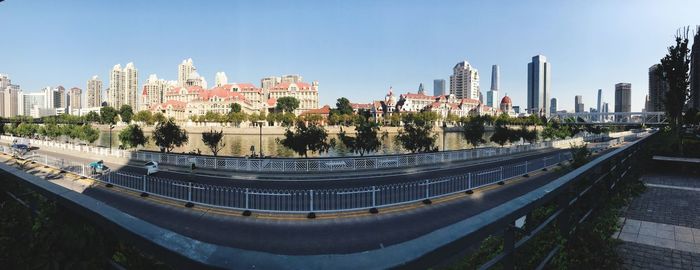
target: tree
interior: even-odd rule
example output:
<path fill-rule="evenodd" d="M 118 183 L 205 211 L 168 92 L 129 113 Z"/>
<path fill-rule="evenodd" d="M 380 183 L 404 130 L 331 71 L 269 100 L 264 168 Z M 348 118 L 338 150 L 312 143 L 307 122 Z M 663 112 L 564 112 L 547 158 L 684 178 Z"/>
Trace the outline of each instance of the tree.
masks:
<path fill-rule="evenodd" d="M 308 157 L 308 151 L 322 153 L 327 152 L 335 143 L 335 139 L 328 140 L 328 135 L 326 130 L 322 127 L 313 123 L 306 124 L 304 121 L 297 121 L 293 132 L 289 126 L 286 130 L 283 139 L 277 139 L 277 142 L 287 148 L 292 150 L 301 156 Z"/>
<path fill-rule="evenodd" d="M 119 114 L 123 122 L 128 123 L 130 123 L 133 116 L 134 115 L 132 107 L 129 105 L 123 104 L 125 105 L 122 105 L 119 111 Z"/>
<path fill-rule="evenodd" d="M 348 99 L 344 97 L 342 97 L 337 99 L 336 106 L 337 112 L 341 115 L 349 115 L 353 114 L 353 109 Z"/>
<path fill-rule="evenodd" d="M 122 145 L 126 148 L 134 148 L 140 145 L 142 146 L 146 144 L 148 139 L 144 135 L 142 130 L 139 126 L 135 124 L 131 124 L 118 133 L 118 138 Z"/>
<path fill-rule="evenodd" d="M 91 144 L 96 141 L 99 137 L 99 130 L 96 129 L 87 124 L 85 124 L 80 127 L 80 133 L 79 138 L 82 140 L 87 142 Z"/>
<path fill-rule="evenodd" d="M 236 103 L 232 103 L 231 105 L 231 109 L 229 113 L 237 113 L 241 112 L 242 108 L 240 104 Z"/>
<path fill-rule="evenodd" d="M 153 133 L 153 138 L 155 142 L 156 146 L 160 147 L 161 152 L 166 152 L 170 153 L 175 147 L 179 147 L 188 142 L 188 136 L 186 131 L 182 129 L 175 123 L 173 119 L 169 119 L 163 122 L 159 122 L 156 126 Z"/>
<path fill-rule="evenodd" d="M 501 124 L 497 124 L 494 130 L 494 134 L 490 137 L 490 141 L 498 144 L 502 146 L 507 142 L 508 142 L 511 136 L 510 137 L 510 132 L 508 128 L 505 125 Z"/>
<path fill-rule="evenodd" d="M 573 168 L 577 168 L 583 165 L 587 162 L 588 158 L 591 154 L 590 150 L 587 148 L 587 144 L 576 145 L 572 144 L 571 143 L 570 148 L 570 149 L 572 156 L 573 161 L 572 161 L 571 165 Z"/>
<path fill-rule="evenodd" d="M 211 130 L 208 132 L 203 132 L 202 135 L 202 141 L 212 152 L 214 156 L 217 156 L 219 151 L 225 147 L 226 143 L 222 141 L 223 135 L 223 130 L 222 130 L 218 132 Z"/>
<path fill-rule="evenodd" d="M 518 136 L 522 138 L 530 143 L 531 143 L 535 142 L 538 138 L 537 129 L 529 130 L 524 124 L 518 132 Z"/>
<path fill-rule="evenodd" d="M 366 153 L 375 152 L 381 147 L 381 142 L 378 136 L 379 127 L 376 123 L 368 121 L 367 118 L 360 118 L 362 119 L 355 124 L 356 133 L 354 137 L 347 136 L 341 127 L 341 131 L 338 135 L 341 141 L 349 150 L 362 156 Z"/>
<path fill-rule="evenodd" d="M 299 100 L 293 97 L 282 97 L 278 99 L 277 98 L 277 102 L 276 111 L 280 112 L 293 113 L 298 107 L 299 109 Z"/>
<path fill-rule="evenodd" d="M 166 117 L 162 114 L 162 113 L 158 112 L 154 114 L 153 115 L 153 119 L 152 119 L 154 123 L 162 123 L 167 121 Z"/>
<path fill-rule="evenodd" d="M 116 124 L 116 118 L 118 114 L 117 110 L 110 106 L 107 106 L 100 108 L 100 112 L 101 122 L 104 124 Z"/>
<path fill-rule="evenodd" d="M 152 113 L 150 111 L 146 110 L 143 110 L 138 112 L 133 116 L 133 120 L 138 122 L 147 123 L 145 124 L 150 125 L 154 124 L 153 117 Z"/>
<path fill-rule="evenodd" d="M 96 122 L 100 122 L 100 116 L 97 112 L 91 111 L 85 115 L 85 121 L 88 122 L 94 123 Z"/>
<path fill-rule="evenodd" d="M 683 30 L 679 30 L 675 38 L 675 45 L 669 47 L 667 55 L 661 59 L 661 68 L 657 70 L 659 76 L 667 82 L 669 87 L 664 100 L 665 110 L 669 116 L 671 129 L 675 131 L 676 135 L 680 138 L 680 127 L 683 108 L 686 103 L 689 99 L 689 81 L 690 55 L 688 35 L 689 28 L 684 28 Z"/>
<path fill-rule="evenodd" d="M 463 134 L 465 138 L 469 143 L 475 147 L 487 141 L 482 138 L 485 132 L 485 125 L 483 117 L 478 116 L 474 116 L 472 117 L 468 117 L 464 123 L 463 121 Z"/>
<path fill-rule="evenodd" d="M 237 127 L 240 127 L 240 124 L 245 121 L 248 117 L 248 115 L 246 113 L 242 112 L 238 111 L 240 112 L 236 112 L 230 113 L 226 116 L 227 120 L 228 121 L 232 123 Z"/>
<path fill-rule="evenodd" d="M 416 114 L 414 113 L 409 113 L 403 117 L 404 124 L 402 130 L 401 128 L 396 136 L 396 142 L 411 153 L 435 151 L 437 150 L 434 146 L 435 142 L 437 139 L 437 135 L 432 132 L 433 124 L 429 121 L 432 115 L 425 115 L 421 113 Z"/>
<path fill-rule="evenodd" d="M 35 124 L 27 123 L 22 122 L 24 123 L 20 123 L 14 130 L 14 133 L 19 136 L 22 137 L 29 137 L 33 135 L 37 132 L 38 128 L 39 127 Z"/>
<path fill-rule="evenodd" d="M 296 116 L 295 114 L 291 112 L 287 112 L 280 116 L 279 120 L 282 124 L 283 126 L 288 127 L 292 126 L 296 120 Z"/>

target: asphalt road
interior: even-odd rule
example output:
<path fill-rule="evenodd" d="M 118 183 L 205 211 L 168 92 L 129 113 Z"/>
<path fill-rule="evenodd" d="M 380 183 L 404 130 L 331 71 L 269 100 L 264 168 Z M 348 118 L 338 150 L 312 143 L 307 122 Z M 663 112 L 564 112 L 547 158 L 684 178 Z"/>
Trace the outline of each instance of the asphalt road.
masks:
<path fill-rule="evenodd" d="M 467 163 L 463 166 L 444 168 L 437 168 L 427 171 L 408 168 L 404 174 L 396 175 L 361 176 L 355 178 L 344 176 L 343 180 L 336 180 L 332 175 L 325 179 L 318 179 L 299 181 L 258 179 L 254 180 L 247 178 L 237 177 L 234 171 L 230 177 L 185 173 L 162 170 L 152 176 L 154 177 L 213 185 L 260 189 L 281 189 L 296 190 L 319 189 L 331 189 L 361 187 L 412 182 L 420 180 L 437 178 L 455 175 L 462 175 L 470 172 L 500 167 L 529 160 L 534 160 L 560 153 L 568 152 L 568 150 L 553 149 L 550 151 L 538 152 L 531 155 L 516 157 L 498 161 L 474 164 Z M 53 157 L 80 162 L 86 164 L 95 160 L 63 153 L 59 153 L 42 149 L 32 150 L 39 154 L 45 154 Z M 115 172 L 122 172 L 140 175 L 144 175 L 147 171 L 142 167 L 118 164 L 106 162 L 105 164 Z"/>

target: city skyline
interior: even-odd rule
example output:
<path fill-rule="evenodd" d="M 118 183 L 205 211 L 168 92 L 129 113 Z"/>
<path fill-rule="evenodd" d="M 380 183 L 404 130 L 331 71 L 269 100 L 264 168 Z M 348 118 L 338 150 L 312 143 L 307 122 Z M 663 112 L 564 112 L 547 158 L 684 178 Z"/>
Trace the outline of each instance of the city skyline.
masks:
<path fill-rule="evenodd" d="M 364 5 L 351 5 L 340 2 L 299 2 L 294 4 L 281 2 L 243 3 L 214 2 L 171 5 L 165 2 L 134 3 L 128 11 L 116 4 L 85 3 L 68 9 L 57 3 L 39 2 L 46 9 L 35 9 L 15 1 L 5 1 L 0 6 L 0 22 L 9 25 L 7 33 L 11 38 L 0 51 L 0 72 L 8 75 L 21 86 L 24 93 L 37 92 L 46 85 L 85 88 L 85 81 L 97 74 L 107 84 L 110 67 L 118 63 L 133 62 L 140 70 L 139 89 L 151 73 L 168 80 L 177 80 L 175 67 L 183 59 L 192 58 L 197 61 L 198 73 L 213 83 L 217 72 L 225 72 L 229 82 L 248 82 L 257 84 L 259 79 L 276 74 L 304 74 L 321 82 L 324 90 L 320 95 L 320 104 L 334 104 L 336 98 L 344 96 L 355 102 L 368 102 L 377 98 L 391 86 L 399 92 L 414 91 L 419 82 L 428 85 L 433 79 L 449 79 L 453 64 L 466 58 L 477 69 L 484 70 L 497 63 L 501 70 L 501 89 L 507 89 L 516 106 L 526 107 L 527 71 L 524 66 L 534 54 L 546 55 L 555 67 L 552 73 L 552 97 L 570 101 L 576 95 L 594 97 L 597 89 L 603 89 L 604 102 L 612 103 L 615 82 L 628 81 L 635 85 L 647 85 L 647 68 L 657 62 L 678 27 L 694 24 L 691 8 L 673 12 L 650 1 L 636 3 L 632 6 L 621 3 L 599 3 L 595 9 L 583 4 L 550 2 L 533 8 L 526 3 L 472 5 L 448 1 L 437 3 L 402 2 L 400 15 L 393 11 L 391 3 L 368 2 Z M 459 40 L 468 39 L 448 34 L 456 29 L 452 22 L 460 20 L 459 12 L 473 7 L 481 12 L 474 12 L 481 22 L 469 38 L 472 42 L 432 43 L 422 39 L 409 45 L 418 36 Z M 114 42 L 118 35 L 94 40 L 85 39 L 87 34 L 115 27 L 119 22 L 134 27 L 133 43 Z M 159 22 L 159 18 L 171 18 L 186 12 L 208 16 L 191 22 L 177 30 Z M 173 33 L 194 30 L 205 40 L 214 36 L 225 42 L 179 44 Z M 445 13 L 444 19 L 419 24 L 409 20 L 427 7 Z M 504 22 L 491 24 L 495 19 L 487 15 L 495 12 L 515 22 L 531 19 L 526 30 Z M 632 103 L 632 111 L 642 111 L 645 88 L 636 88 Z M 233 21 L 220 20 L 218 30 L 211 28 L 213 18 L 225 14 L 241 18 Z M 286 19 L 297 11 L 308 11 L 319 10 L 309 18 Z M 47 24 L 49 14 L 61 10 L 67 19 Z M 278 43 L 273 40 L 303 36 L 311 42 Z M 133 18 L 126 21 L 111 14 L 112 10 L 124 10 Z M 249 19 L 251 11 L 267 5 L 269 12 Z M 365 11 L 366 20 L 355 22 L 353 13 L 360 8 Z M 534 8 L 542 8 L 541 16 L 526 16 Z M 266 35 L 258 35 L 255 29 L 272 29 Z M 664 18 L 652 23 L 643 18 L 649 16 Z M 318 19 L 328 20 L 328 26 L 317 26 Z M 557 25 L 546 24 L 553 19 L 561 20 Z M 629 31 L 630 27 L 642 28 L 646 31 Z M 58 68 L 61 64 L 70 63 L 70 68 Z M 517 39 L 519 46 L 507 46 Z M 93 25 L 82 23 L 90 20 L 98 22 Z M 372 46 L 357 46 L 368 41 Z M 569 104 L 559 109 L 572 110 Z M 163 10 L 155 14 L 148 10 Z M 375 29 L 367 25 L 382 25 Z M 54 28 L 66 30 L 49 32 Z M 53 40 L 50 44 L 38 41 Z M 47 29 L 38 27 L 52 25 Z"/>

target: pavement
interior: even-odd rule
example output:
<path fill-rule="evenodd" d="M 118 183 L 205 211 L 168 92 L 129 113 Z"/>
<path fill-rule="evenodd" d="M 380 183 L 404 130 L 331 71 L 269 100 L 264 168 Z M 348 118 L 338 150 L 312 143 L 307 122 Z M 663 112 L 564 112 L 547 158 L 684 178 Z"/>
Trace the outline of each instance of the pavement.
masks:
<path fill-rule="evenodd" d="M 647 187 L 645 192 L 631 202 L 621 218 L 621 229 L 615 236 L 624 242 L 618 248 L 618 253 L 623 259 L 623 268 L 628 269 L 700 269 L 700 176 L 671 172 L 655 172 L 646 174 L 641 179 Z"/>

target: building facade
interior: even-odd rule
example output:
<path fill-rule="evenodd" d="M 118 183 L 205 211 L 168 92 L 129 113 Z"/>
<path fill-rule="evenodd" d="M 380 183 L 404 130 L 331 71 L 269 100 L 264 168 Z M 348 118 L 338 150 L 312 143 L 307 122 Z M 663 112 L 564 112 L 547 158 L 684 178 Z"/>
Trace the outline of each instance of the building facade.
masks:
<path fill-rule="evenodd" d="M 549 114 L 549 96 L 551 96 L 551 65 L 543 55 L 538 55 L 533 57 L 532 58 L 532 62 L 528 63 L 528 92 L 527 111 L 532 114 L 547 115 Z"/>
<path fill-rule="evenodd" d="M 193 64 L 193 62 L 191 58 L 190 58 L 183 60 L 181 64 L 179 65 L 178 66 L 178 84 L 177 86 L 183 87 L 187 86 L 186 82 L 190 77 L 191 73 L 195 72 L 196 68 Z"/>
<path fill-rule="evenodd" d="M 499 94 L 500 84 L 499 85 L 500 79 L 500 70 L 498 65 L 493 65 L 492 67 L 491 82 L 491 86 L 489 91 L 487 91 L 487 95 L 486 102 L 487 106 L 494 107 L 495 107 L 499 98 Z"/>
<path fill-rule="evenodd" d="M 138 108 L 138 71 L 132 62 L 130 62 L 122 69 L 120 63 L 114 66 L 110 73 L 110 79 L 108 95 L 108 105 L 118 109 L 123 105 L 128 105 L 134 108 Z"/>
<path fill-rule="evenodd" d="M 556 113 L 557 111 L 558 106 L 558 102 L 557 98 L 551 98 L 550 101 L 550 114 Z"/>
<path fill-rule="evenodd" d="M 102 81 L 95 74 L 91 79 L 87 81 L 86 104 L 88 108 L 96 107 L 100 107 L 102 103 Z"/>
<path fill-rule="evenodd" d="M 597 97 L 596 112 L 601 112 L 602 108 L 602 89 L 598 89 Z M 597 121 L 601 121 L 600 116 L 598 116 L 597 118 L 596 116 Z"/>
<path fill-rule="evenodd" d="M 68 106 L 71 110 L 76 109 L 80 109 L 83 107 L 82 96 L 82 89 L 81 89 L 77 87 L 74 87 L 70 89 L 68 96 Z"/>
<path fill-rule="evenodd" d="M 447 94 L 445 91 L 446 87 L 446 81 L 443 79 L 436 79 L 434 80 L 433 89 L 433 96 L 439 96 Z"/>
<path fill-rule="evenodd" d="M 576 95 L 575 98 L 575 103 L 574 105 L 575 109 L 575 113 L 581 113 L 585 112 L 584 105 L 582 100 L 582 96 L 580 95 Z"/>
<path fill-rule="evenodd" d="M 614 105 L 615 112 L 631 112 L 631 83 L 619 83 L 615 85 L 615 107 Z M 616 116 L 616 121 L 627 121 L 630 120 L 625 118 Z"/>
<path fill-rule="evenodd" d="M 295 97 L 299 102 L 299 108 L 295 110 L 295 114 L 298 115 L 307 110 L 319 108 L 318 87 L 318 82 L 315 81 L 310 84 L 303 82 L 284 82 L 284 81 L 269 89 L 269 95 L 268 99 L 277 100 L 282 97 Z"/>
<path fill-rule="evenodd" d="M 480 91 L 479 86 L 479 75 L 478 70 L 470 65 L 466 60 L 455 65 L 453 69 L 453 75 L 450 76 L 450 94 L 452 94 L 459 98 L 466 98 L 478 100 Z"/>
<path fill-rule="evenodd" d="M 215 76 L 215 87 L 220 87 L 224 85 L 228 84 L 228 80 L 226 75 L 225 72 L 217 72 Z"/>

